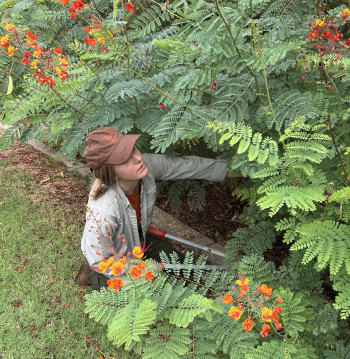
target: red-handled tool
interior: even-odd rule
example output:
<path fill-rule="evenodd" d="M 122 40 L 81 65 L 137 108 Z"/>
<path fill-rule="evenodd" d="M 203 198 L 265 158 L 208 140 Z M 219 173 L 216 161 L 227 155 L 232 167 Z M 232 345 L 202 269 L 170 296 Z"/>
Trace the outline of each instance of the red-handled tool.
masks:
<path fill-rule="evenodd" d="M 157 236 L 161 238 L 166 238 L 183 244 L 187 246 L 195 248 L 221 257 L 225 257 L 225 253 L 206 246 L 195 243 L 177 236 L 170 234 L 165 231 L 160 230 L 150 226 L 147 231 L 147 233 Z"/>

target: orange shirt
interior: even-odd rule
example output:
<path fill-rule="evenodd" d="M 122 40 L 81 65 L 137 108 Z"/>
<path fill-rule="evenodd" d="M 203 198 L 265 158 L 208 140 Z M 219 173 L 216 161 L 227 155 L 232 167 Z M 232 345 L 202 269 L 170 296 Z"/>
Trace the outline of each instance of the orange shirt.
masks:
<path fill-rule="evenodd" d="M 141 219 L 140 204 L 141 186 L 139 185 L 136 193 L 132 195 L 126 195 L 131 205 L 136 212 L 137 220 L 137 226 L 140 227 Z"/>

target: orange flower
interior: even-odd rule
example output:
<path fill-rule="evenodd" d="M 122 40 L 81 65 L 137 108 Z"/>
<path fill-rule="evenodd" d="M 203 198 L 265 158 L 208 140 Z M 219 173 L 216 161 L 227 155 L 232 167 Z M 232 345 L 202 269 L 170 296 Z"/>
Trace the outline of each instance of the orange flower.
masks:
<path fill-rule="evenodd" d="M 27 34 L 27 39 L 36 40 L 36 34 L 34 34 L 29 30 Z"/>
<path fill-rule="evenodd" d="M 89 26 L 83 30 L 85 30 L 85 32 L 87 32 L 89 34 L 91 34 L 91 27 Z"/>
<path fill-rule="evenodd" d="M 16 27 L 12 24 L 6 24 L 5 27 L 5 29 L 9 32 L 14 31 L 12 30 Z"/>
<path fill-rule="evenodd" d="M 74 5 L 72 5 L 68 8 L 68 12 L 72 13 L 71 14 L 71 19 L 74 19 L 76 16 L 76 11 L 75 11 L 76 9 Z"/>
<path fill-rule="evenodd" d="M 73 2 L 75 9 L 75 10 L 79 11 L 77 10 L 84 10 L 84 3 L 80 0 L 75 0 L 77 1 L 73 1 Z"/>
<path fill-rule="evenodd" d="M 107 283 L 108 287 L 113 289 L 115 290 L 119 290 L 124 284 L 122 280 L 120 279 L 111 279 L 107 281 Z"/>
<path fill-rule="evenodd" d="M 262 284 L 260 289 L 258 291 L 263 294 L 267 296 L 270 296 L 272 293 L 272 288 L 268 287 L 266 284 Z"/>
<path fill-rule="evenodd" d="M 282 326 L 280 322 L 276 322 L 275 324 L 276 330 L 278 330 L 282 328 Z"/>
<path fill-rule="evenodd" d="M 31 62 L 31 69 L 37 69 L 37 60 L 33 60 L 35 61 Z"/>
<path fill-rule="evenodd" d="M 275 322 L 277 322 L 279 318 L 278 317 L 278 316 L 274 311 L 271 315 L 271 319 Z"/>
<path fill-rule="evenodd" d="M 262 338 L 266 338 L 268 335 L 269 330 L 270 332 L 270 326 L 266 324 L 263 324 L 262 327 L 262 332 L 261 330 L 260 334 Z"/>
<path fill-rule="evenodd" d="M 141 262 L 138 263 L 138 268 L 142 270 L 145 269 L 146 265 L 146 263 L 141 261 Z"/>
<path fill-rule="evenodd" d="M 59 58 L 59 67 L 60 65 L 67 66 L 68 64 L 68 63 L 66 59 L 64 58 Z"/>
<path fill-rule="evenodd" d="M 155 277 L 152 272 L 153 271 L 149 271 L 145 273 L 144 277 L 148 280 L 150 280 L 154 278 Z"/>
<path fill-rule="evenodd" d="M 0 45 L 1 47 L 5 47 L 9 45 L 10 41 L 8 40 L 10 40 L 8 35 L 6 35 L 0 38 Z"/>
<path fill-rule="evenodd" d="M 244 291 L 240 291 L 239 293 L 238 291 L 238 296 L 243 297 L 245 296 L 245 292 Z"/>
<path fill-rule="evenodd" d="M 62 49 L 60 48 L 58 49 L 54 47 L 53 50 L 57 55 L 60 55 L 62 53 Z"/>
<path fill-rule="evenodd" d="M 38 45 L 37 42 L 33 42 L 28 39 L 27 38 L 27 43 L 29 47 L 33 48 L 37 48 Z"/>
<path fill-rule="evenodd" d="M 228 304 L 232 303 L 233 302 L 233 298 L 231 294 L 229 293 L 228 293 L 224 295 L 224 299 L 223 303 Z"/>
<path fill-rule="evenodd" d="M 134 247 L 133 252 L 132 252 L 135 258 L 139 259 L 143 257 L 144 253 L 142 251 L 140 247 Z"/>
<path fill-rule="evenodd" d="M 130 11 L 131 14 L 135 13 L 134 12 L 133 7 L 134 9 L 134 5 L 130 2 L 129 1 L 126 5 L 125 9 L 126 11 Z"/>
<path fill-rule="evenodd" d="M 33 52 L 33 56 L 37 58 L 40 58 L 43 52 L 43 51 L 42 47 L 39 47 L 38 49 Z"/>
<path fill-rule="evenodd" d="M 94 29 L 96 30 L 101 28 L 101 26 L 99 25 L 94 25 L 93 28 Z"/>
<path fill-rule="evenodd" d="M 141 270 L 137 267 L 133 267 L 131 270 L 130 274 L 132 278 L 137 278 L 142 274 L 142 270 Z"/>
<path fill-rule="evenodd" d="M 69 0 L 61 0 L 61 2 L 64 6 L 68 4 Z"/>
<path fill-rule="evenodd" d="M 267 322 L 271 322 L 271 317 L 273 313 L 272 310 L 268 309 L 269 308 L 264 307 L 262 311 L 262 319 Z"/>
<path fill-rule="evenodd" d="M 244 281 L 244 278 L 240 278 L 242 279 L 236 281 L 236 282 L 239 286 L 242 291 L 244 291 L 248 290 L 248 287 L 249 279 L 245 279 Z"/>
<path fill-rule="evenodd" d="M 253 326 L 253 321 L 250 319 L 245 320 L 242 324 L 243 328 L 248 331 L 248 330 L 251 331 Z"/>
<path fill-rule="evenodd" d="M 324 25 L 324 21 L 325 19 L 322 20 L 318 19 L 317 19 L 315 23 L 316 28 L 317 27 L 321 27 L 320 28 Z"/>
<path fill-rule="evenodd" d="M 8 50 L 7 50 L 10 57 L 13 56 L 13 55 L 15 51 L 15 49 L 12 45 L 8 47 Z"/>
<path fill-rule="evenodd" d="M 98 268 L 101 273 L 106 273 L 107 269 L 113 264 L 114 260 L 113 256 L 112 258 L 111 256 L 108 260 L 104 259 L 98 264 Z M 57 67 L 56 70 L 57 72 Z"/>
<path fill-rule="evenodd" d="M 232 306 L 230 310 L 228 312 L 229 316 L 233 319 L 236 320 L 240 319 L 241 315 L 242 315 L 242 311 L 237 308 L 238 307 Z"/>
<path fill-rule="evenodd" d="M 96 45 L 96 41 L 92 38 L 90 40 L 89 38 L 89 43 L 91 46 L 95 46 Z"/>
<path fill-rule="evenodd" d="M 348 19 L 348 18 L 350 15 L 350 10 L 347 8 L 345 9 L 341 12 L 339 11 L 340 16 L 344 19 Z"/>
<path fill-rule="evenodd" d="M 274 308 L 274 312 L 280 314 L 282 313 L 281 307 L 279 306 L 275 306 Z"/>
<path fill-rule="evenodd" d="M 126 258 L 127 257 L 123 257 L 119 258 L 120 262 L 124 264 L 125 265 L 127 261 Z"/>
<path fill-rule="evenodd" d="M 98 39 L 98 43 L 102 45 L 105 41 L 106 40 L 100 37 Z"/>
<path fill-rule="evenodd" d="M 283 301 L 283 299 L 279 297 L 277 298 L 276 299 L 276 303 L 282 303 Z"/>
<path fill-rule="evenodd" d="M 123 263 L 118 260 L 116 263 L 111 266 L 112 272 L 112 274 L 116 276 L 121 275 L 121 271 L 124 270 L 124 266 L 125 267 Z"/>

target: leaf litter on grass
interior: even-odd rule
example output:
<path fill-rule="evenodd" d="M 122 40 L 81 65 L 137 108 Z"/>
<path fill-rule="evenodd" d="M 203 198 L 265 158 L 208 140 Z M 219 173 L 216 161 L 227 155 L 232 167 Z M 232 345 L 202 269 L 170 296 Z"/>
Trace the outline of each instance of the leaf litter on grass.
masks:
<path fill-rule="evenodd" d="M 114 348 L 108 340 L 104 329 L 85 315 L 83 296 L 92 289 L 75 286 L 74 277 L 83 259 L 80 248 L 80 239 L 84 224 L 85 210 L 89 185 L 86 180 L 75 175 L 68 169 L 29 146 L 17 142 L 14 146 L 0 153 L 0 234 L 1 238 L 0 279 L 1 284 L 0 299 L 2 304 L 0 312 L 0 321 L 3 325 L 0 331 L 0 350 L 8 359 L 63 358 L 92 358 L 99 357 L 96 346 L 113 357 L 116 353 Z"/>

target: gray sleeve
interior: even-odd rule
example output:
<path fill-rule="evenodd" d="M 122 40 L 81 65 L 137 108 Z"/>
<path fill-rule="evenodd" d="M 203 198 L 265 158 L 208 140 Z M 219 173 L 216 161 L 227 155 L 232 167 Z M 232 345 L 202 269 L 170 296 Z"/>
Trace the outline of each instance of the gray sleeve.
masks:
<path fill-rule="evenodd" d="M 226 160 L 217 160 L 193 156 L 175 157 L 169 157 L 159 154 L 144 154 L 143 156 L 146 164 L 156 180 L 194 179 L 202 179 L 219 182 L 225 179 L 227 171 Z"/>

